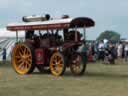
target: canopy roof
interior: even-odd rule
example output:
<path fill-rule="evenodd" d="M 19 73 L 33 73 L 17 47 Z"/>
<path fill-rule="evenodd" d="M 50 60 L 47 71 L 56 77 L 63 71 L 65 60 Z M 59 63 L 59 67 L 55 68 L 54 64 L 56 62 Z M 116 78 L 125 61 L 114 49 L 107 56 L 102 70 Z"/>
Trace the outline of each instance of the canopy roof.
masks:
<path fill-rule="evenodd" d="M 45 21 L 36 22 L 20 23 L 16 23 L 10 24 L 7 26 L 7 30 L 14 31 L 29 30 L 41 30 L 56 29 L 71 28 L 78 27 L 76 28 L 87 27 L 85 28 L 89 27 L 93 27 L 95 24 L 95 23 L 91 18 L 85 17 L 77 17 L 79 18 L 74 18 L 60 19 Z"/>

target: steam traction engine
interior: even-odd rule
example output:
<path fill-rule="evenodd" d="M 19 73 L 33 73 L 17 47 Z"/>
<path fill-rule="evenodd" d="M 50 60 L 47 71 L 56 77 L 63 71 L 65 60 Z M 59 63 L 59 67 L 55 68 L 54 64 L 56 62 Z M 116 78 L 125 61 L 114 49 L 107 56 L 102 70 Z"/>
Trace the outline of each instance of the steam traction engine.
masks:
<path fill-rule="evenodd" d="M 84 52 L 85 44 L 85 28 L 91 27 L 94 26 L 94 21 L 91 19 L 87 17 L 70 18 L 67 16 L 64 17 L 59 19 L 51 19 L 49 15 L 44 16 L 46 17 L 36 16 L 23 17 L 23 23 L 8 24 L 7 29 L 13 32 L 16 32 L 16 39 L 17 41 L 12 51 L 12 64 L 16 72 L 20 74 L 27 74 L 32 73 L 35 67 L 36 67 L 40 70 L 39 71 L 43 72 L 46 70 L 50 70 L 51 73 L 56 76 L 59 76 L 64 74 L 66 67 L 70 67 L 71 71 L 74 75 L 79 75 L 83 74 L 86 68 L 86 56 Z M 25 31 L 25 38 L 24 42 L 19 42 L 18 37 L 18 32 L 21 31 Z"/>

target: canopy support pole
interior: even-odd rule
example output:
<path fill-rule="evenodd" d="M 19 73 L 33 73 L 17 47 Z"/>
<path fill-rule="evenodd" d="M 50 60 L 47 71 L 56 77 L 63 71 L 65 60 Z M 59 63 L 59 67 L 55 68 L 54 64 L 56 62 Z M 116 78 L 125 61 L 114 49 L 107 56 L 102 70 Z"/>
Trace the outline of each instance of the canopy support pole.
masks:
<path fill-rule="evenodd" d="M 78 40 L 77 31 L 77 26 L 75 26 L 75 42 L 79 41 Z"/>
<path fill-rule="evenodd" d="M 86 45 L 86 28 L 85 24 L 83 29 L 84 33 L 84 42 Z"/>
<path fill-rule="evenodd" d="M 16 42 L 18 42 L 18 31 L 16 31 Z"/>

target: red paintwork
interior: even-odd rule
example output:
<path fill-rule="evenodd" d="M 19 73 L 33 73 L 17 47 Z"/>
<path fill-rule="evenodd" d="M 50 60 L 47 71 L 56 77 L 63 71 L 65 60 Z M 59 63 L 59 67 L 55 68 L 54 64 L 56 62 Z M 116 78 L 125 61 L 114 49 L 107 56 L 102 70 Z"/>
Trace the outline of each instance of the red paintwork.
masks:
<path fill-rule="evenodd" d="M 38 48 L 36 49 L 35 50 L 35 56 L 36 62 L 34 63 L 39 64 L 44 64 L 44 50 L 42 48 Z"/>
<path fill-rule="evenodd" d="M 7 26 L 7 30 L 15 31 L 19 30 L 17 31 L 22 30 L 40 30 L 53 29 L 58 29 L 65 28 L 69 27 L 69 23 L 61 23 L 59 24 L 54 24 L 40 25 L 32 25 L 18 26 Z"/>

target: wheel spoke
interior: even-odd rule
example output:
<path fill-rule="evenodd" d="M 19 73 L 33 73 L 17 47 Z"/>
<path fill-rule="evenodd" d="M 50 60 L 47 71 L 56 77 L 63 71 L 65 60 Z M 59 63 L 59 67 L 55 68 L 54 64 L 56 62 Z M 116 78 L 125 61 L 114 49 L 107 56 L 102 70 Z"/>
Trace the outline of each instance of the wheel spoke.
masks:
<path fill-rule="evenodd" d="M 55 55 L 54 60 L 57 61 L 57 56 L 56 57 Z"/>
<path fill-rule="evenodd" d="M 24 62 L 23 62 L 17 67 L 20 69 L 22 69 L 24 66 Z"/>
<path fill-rule="evenodd" d="M 27 55 L 28 55 L 28 51 L 29 52 L 27 48 L 24 48 L 24 54 Z"/>
<path fill-rule="evenodd" d="M 78 55 L 76 61 L 79 62 L 81 61 L 81 57 L 79 56 Z"/>
<path fill-rule="evenodd" d="M 19 51 L 19 56 L 22 56 L 23 55 L 21 51 Z"/>
<path fill-rule="evenodd" d="M 63 64 L 58 64 L 59 69 L 61 67 L 63 67 Z"/>
<path fill-rule="evenodd" d="M 59 63 L 57 64 L 63 64 L 63 61 L 61 60 L 57 62 Z"/>
<path fill-rule="evenodd" d="M 15 58 L 19 58 L 18 59 L 22 57 L 20 56 L 15 56 Z"/>
<path fill-rule="evenodd" d="M 23 54 L 26 55 L 26 48 L 23 49 Z"/>
<path fill-rule="evenodd" d="M 31 55 L 30 51 L 26 51 L 28 52 L 26 54 L 30 56 Z"/>
<path fill-rule="evenodd" d="M 53 63 L 50 65 L 55 66 L 57 65 Z"/>
<path fill-rule="evenodd" d="M 79 72 L 80 70 L 80 66 L 76 66 L 76 71 Z"/>
<path fill-rule="evenodd" d="M 31 63 L 33 61 L 29 58 L 26 60 Z"/>
<path fill-rule="evenodd" d="M 24 51 L 25 50 L 21 47 L 20 46 L 20 50 L 19 53 L 20 51 L 23 56 Z"/>
<path fill-rule="evenodd" d="M 58 60 L 62 60 L 62 58 L 58 56 Z"/>
<path fill-rule="evenodd" d="M 26 60 L 25 65 L 25 69 L 27 69 L 31 66 L 30 65 Z"/>
<path fill-rule="evenodd" d="M 28 55 L 27 57 L 28 59 L 32 59 L 31 55 Z"/>
<path fill-rule="evenodd" d="M 24 62 L 22 61 L 24 60 L 21 59 L 17 60 L 18 64 Z"/>

